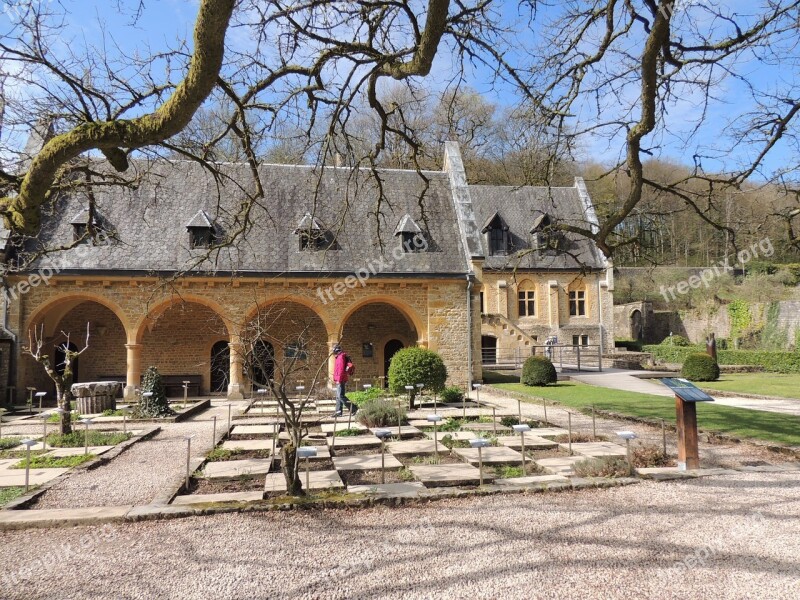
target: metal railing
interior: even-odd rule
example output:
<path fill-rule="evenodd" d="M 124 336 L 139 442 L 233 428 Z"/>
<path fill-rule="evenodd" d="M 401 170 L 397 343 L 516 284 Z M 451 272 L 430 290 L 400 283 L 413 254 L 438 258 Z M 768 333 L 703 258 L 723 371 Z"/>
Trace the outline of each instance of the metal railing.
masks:
<path fill-rule="evenodd" d="M 520 369 L 528 356 L 535 355 L 540 355 L 548 357 L 554 365 L 562 370 L 595 370 L 602 371 L 602 354 L 600 345 L 539 345 L 516 348 L 512 350 L 501 350 L 490 348 L 482 348 L 481 354 L 483 367 L 501 369 Z"/>

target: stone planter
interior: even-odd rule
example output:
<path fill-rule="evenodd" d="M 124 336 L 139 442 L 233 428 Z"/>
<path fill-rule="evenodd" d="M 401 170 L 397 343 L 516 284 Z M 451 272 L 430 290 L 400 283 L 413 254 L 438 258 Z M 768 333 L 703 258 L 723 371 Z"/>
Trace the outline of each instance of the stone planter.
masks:
<path fill-rule="evenodd" d="M 116 410 L 116 397 L 120 389 L 122 384 L 118 382 L 86 382 L 73 384 L 71 388 L 72 393 L 76 400 L 76 407 L 79 414 L 92 414 L 101 413 L 106 410 Z"/>

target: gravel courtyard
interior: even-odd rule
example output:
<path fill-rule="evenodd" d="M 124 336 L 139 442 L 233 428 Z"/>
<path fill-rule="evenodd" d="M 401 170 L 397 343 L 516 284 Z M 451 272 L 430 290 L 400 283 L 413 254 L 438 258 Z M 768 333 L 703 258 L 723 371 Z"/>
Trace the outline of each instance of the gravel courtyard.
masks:
<path fill-rule="evenodd" d="M 800 482 L 797 473 L 740 473 L 684 482 L 659 483 L 649 482 L 617 489 L 446 501 L 411 507 L 344 511 L 232 514 L 138 524 L 0 533 L 0 558 L 3 564 L 0 598 L 96 599 L 171 598 L 190 599 L 319 598 L 797 598 L 800 594 Z"/>

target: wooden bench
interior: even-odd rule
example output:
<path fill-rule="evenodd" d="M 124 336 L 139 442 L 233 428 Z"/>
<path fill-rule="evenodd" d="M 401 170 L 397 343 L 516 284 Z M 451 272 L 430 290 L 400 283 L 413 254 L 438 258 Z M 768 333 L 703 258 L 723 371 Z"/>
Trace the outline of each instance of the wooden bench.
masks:
<path fill-rule="evenodd" d="M 162 375 L 162 380 L 165 387 L 167 397 L 183 397 L 183 381 L 189 381 L 188 388 L 188 397 L 194 397 L 199 396 L 202 383 L 202 375 Z M 97 377 L 97 381 L 121 381 L 125 386 L 126 376 L 112 375 L 102 375 Z"/>
<path fill-rule="evenodd" d="M 199 396 L 202 382 L 202 376 L 198 375 L 162 375 L 162 380 L 165 387 L 167 397 L 183 397 L 184 392 L 183 381 L 188 381 L 188 397 L 194 397 Z"/>

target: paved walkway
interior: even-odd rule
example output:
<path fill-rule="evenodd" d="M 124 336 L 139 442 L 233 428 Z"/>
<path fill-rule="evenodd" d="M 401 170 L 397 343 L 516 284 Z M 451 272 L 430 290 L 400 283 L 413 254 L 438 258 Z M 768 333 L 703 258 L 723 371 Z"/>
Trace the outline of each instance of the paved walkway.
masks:
<path fill-rule="evenodd" d="M 592 385 L 614 389 L 661 396 L 673 396 L 672 392 L 656 380 L 642 379 L 633 375 L 649 372 L 615 369 L 609 369 L 601 373 L 585 373 L 569 374 L 572 380 Z M 800 416 L 800 400 L 776 398 L 759 399 L 717 395 L 713 396 L 717 404 L 746 409 L 780 413 Z"/>

